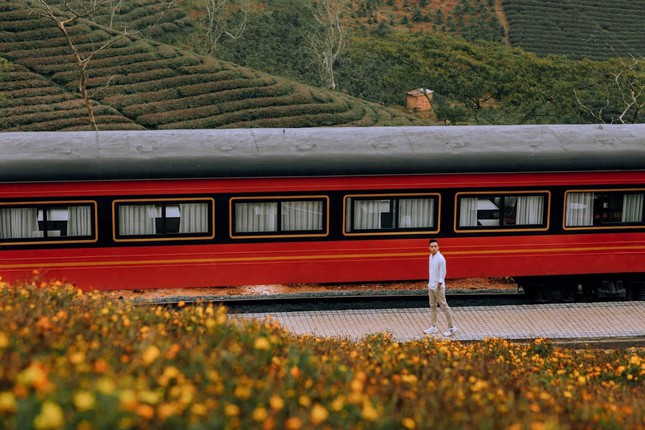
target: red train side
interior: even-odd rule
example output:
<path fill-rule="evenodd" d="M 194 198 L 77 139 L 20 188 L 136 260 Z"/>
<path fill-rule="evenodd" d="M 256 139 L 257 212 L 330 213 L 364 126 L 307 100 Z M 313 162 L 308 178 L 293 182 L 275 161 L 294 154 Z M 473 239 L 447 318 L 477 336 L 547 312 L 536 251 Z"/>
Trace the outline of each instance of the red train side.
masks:
<path fill-rule="evenodd" d="M 575 282 L 591 275 L 641 276 L 645 271 L 645 229 L 598 229 L 582 232 L 562 231 L 562 194 L 568 189 L 621 189 L 627 186 L 645 190 L 645 176 L 640 172 L 576 172 L 572 173 L 482 173 L 463 175 L 409 175 L 315 178 L 233 178 L 225 179 L 2 184 L 0 188 L 0 201 L 12 201 L 30 199 L 87 199 L 144 197 L 148 199 L 187 196 L 209 196 L 215 198 L 216 219 L 229 219 L 231 196 L 300 194 L 305 195 L 331 194 L 331 205 L 340 205 L 345 194 L 375 192 L 388 194 L 423 190 L 441 195 L 440 214 L 453 214 L 453 219 L 441 218 L 435 237 L 440 238 L 443 252 L 449 260 L 449 277 L 516 277 L 520 279 L 542 279 L 546 277 L 577 275 Z M 323 283 L 363 281 L 414 280 L 425 279 L 427 272 L 427 235 L 402 236 L 397 234 L 366 238 L 343 236 L 340 220 L 330 217 L 327 236 L 313 240 L 222 240 L 228 229 L 218 226 L 214 239 L 199 243 L 152 242 L 130 246 L 100 243 L 75 247 L 2 250 L 0 274 L 5 280 L 26 279 L 35 271 L 46 277 L 70 280 L 85 289 L 118 289 L 181 288 L 229 285 Z M 520 234 L 516 232 L 500 232 L 454 233 L 455 192 L 516 191 L 525 189 L 550 192 L 549 224 L 543 231 Z M 102 229 L 110 228 L 111 220 L 98 219 Z M 344 208 L 333 207 L 331 213 L 340 214 Z"/>

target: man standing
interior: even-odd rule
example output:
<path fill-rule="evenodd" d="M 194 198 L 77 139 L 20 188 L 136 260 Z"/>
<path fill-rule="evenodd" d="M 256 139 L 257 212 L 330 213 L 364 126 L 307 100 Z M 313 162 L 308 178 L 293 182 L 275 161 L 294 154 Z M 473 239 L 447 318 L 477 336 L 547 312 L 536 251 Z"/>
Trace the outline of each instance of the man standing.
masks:
<path fill-rule="evenodd" d="M 447 302 L 445 293 L 446 261 L 442 254 L 439 251 L 439 245 L 436 239 L 431 239 L 429 243 L 430 256 L 429 259 L 429 281 L 428 285 L 431 314 L 431 326 L 423 332 L 427 334 L 434 334 L 440 332 L 436 326 L 437 316 L 437 303 L 441 307 L 448 324 L 448 330 L 443 333 L 446 337 L 454 335 L 458 329 L 453 323 L 452 314 Z"/>

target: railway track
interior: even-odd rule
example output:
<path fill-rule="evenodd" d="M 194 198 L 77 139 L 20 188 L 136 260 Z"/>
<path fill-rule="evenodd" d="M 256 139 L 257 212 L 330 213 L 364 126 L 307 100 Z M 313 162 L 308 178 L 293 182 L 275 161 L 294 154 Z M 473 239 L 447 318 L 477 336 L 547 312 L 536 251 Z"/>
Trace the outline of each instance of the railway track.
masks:
<path fill-rule="evenodd" d="M 249 297 L 215 300 L 211 301 L 220 303 L 228 307 L 230 313 L 279 312 L 288 312 L 322 310 L 375 309 L 420 308 L 428 306 L 428 295 L 423 293 L 401 294 L 368 294 L 361 294 L 308 295 Z M 505 292 L 501 293 L 453 294 L 448 296 L 449 305 L 453 307 L 470 306 L 490 306 L 513 305 L 528 303 L 524 294 Z"/>

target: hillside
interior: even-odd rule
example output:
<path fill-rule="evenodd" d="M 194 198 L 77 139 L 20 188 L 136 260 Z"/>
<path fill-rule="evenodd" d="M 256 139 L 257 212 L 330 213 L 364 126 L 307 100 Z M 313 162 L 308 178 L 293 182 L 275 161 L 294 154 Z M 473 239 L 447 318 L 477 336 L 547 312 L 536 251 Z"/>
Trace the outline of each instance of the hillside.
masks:
<path fill-rule="evenodd" d="M 448 33 L 471 41 L 482 40 L 505 42 L 508 46 L 521 48 L 541 55 L 556 54 L 575 59 L 585 58 L 602 60 L 614 57 L 614 50 L 621 56 L 645 57 L 645 0 L 588 1 L 583 0 L 359 0 L 353 0 L 351 18 L 347 22 L 358 32 L 382 32 L 385 27 L 393 31 L 427 31 Z"/>
<path fill-rule="evenodd" d="M 556 0 L 502 0 L 503 8 L 509 23 L 510 30 L 509 37 L 511 44 L 542 55 L 551 54 L 558 54 L 577 59 L 585 58 L 604 59 L 613 57 L 617 54 L 626 57 L 645 57 L 645 0 L 629 0 L 599 1 L 569 0 L 565 2 Z"/>
<path fill-rule="evenodd" d="M 345 18 L 352 30 L 350 43 L 334 67 L 338 91 L 325 91 L 306 38 L 316 29 L 311 12 L 302 7 L 302 0 L 252 0 L 255 8 L 243 36 L 234 40 L 224 36 L 210 55 L 206 55 L 200 27 L 204 13 L 200 0 L 183 0 L 165 8 L 159 0 L 126 1 L 112 18 L 106 11 L 71 27 L 73 36 L 83 55 L 89 55 L 107 41 L 119 36 L 118 30 L 138 31 L 93 56 L 87 69 L 88 85 L 100 129 L 126 129 L 407 125 L 428 124 L 403 109 L 405 91 L 421 87 L 434 89 L 433 112 L 423 117 L 453 123 L 562 123 L 596 122 L 595 113 L 602 112 L 602 122 L 641 121 L 638 108 L 625 109 L 624 89 L 633 82 L 640 86 L 645 72 L 642 62 L 631 70 L 621 70 L 621 83 L 613 79 L 621 67 L 614 61 L 569 60 L 565 57 L 540 57 L 520 49 L 508 49 L 508 41 L 542 55 L 554 52 L 569 55 L 607 57 L 645 47 L 637 22 L 645 10 L 645 0 L 618 3 L 623 9 L 608 9 L 597 2 L 568 1 L 566 7 L 529 0 L 353 0 L 352 11 Z M 87 111 L 78 93 L 79 73 L 70 50 L 55 23 L 27 12 L 20 0 L 8 0 L 0 5 L 0 57 L 12 61 L 10 73 L 0 73 L 0 130 L 67 130 L 87 128 Z M 604 32 L 603 46 L 589 47 L 584 43 L 602 40 L 590 34 L 601 28 Z M 569 31 L 569 39 L 557 35 L 557 30 Z M 51 4 L 63 5 L 63 0 L 47 0 Z M 578 26 L 568 26 L 574 17 Z"/>
<path fill-rule="evenodd" d="M 95 107 L 99 129 L 157 129 L 239 127 L 271 127 L 406 125 L 422 124 L 420 120 L 408 114 L 350 97 L 341 93 L 322 90 L 194 53 L 188 50 L 129 36 L 122 39 L 93 57 L 87 70 L 89 78 L 87 85 Z M 10 72 L 5 74 L 0 82 L 2 101 L 0 105 L 0 131 L 41 130 L 70 130 L 86 128 L 87 114 L 78 93 L 79 72 L 64 38 L 53 22 L 30 13 L 16 0 L 11 0 L 0 5 L 0 55 L 13 63 Z M 90 21 L 82 20 L 69 28 L 80 51 L 86 56 L 117 34 Z"/>

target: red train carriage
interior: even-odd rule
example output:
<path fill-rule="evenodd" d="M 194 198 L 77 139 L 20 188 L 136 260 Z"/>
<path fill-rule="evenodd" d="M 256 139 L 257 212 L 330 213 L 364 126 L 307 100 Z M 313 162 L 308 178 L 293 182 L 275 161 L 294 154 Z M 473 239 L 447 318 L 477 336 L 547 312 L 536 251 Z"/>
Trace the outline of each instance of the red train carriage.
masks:
<path fill-rule="evenodd" d="M 452 277 L 514 277 L 536 300 L 573 300 L 579 291 L 591 297 L 645 298 L 645 125 L 618 126 L 560 125 L 556 126 L 492 126 L 351 128 L 13 133 L 0 134 L 0 276 L 7 280 L 26 279 L 36 270 L 47 277 L 70 280 L 85 289 L 177 288 L 278 283 L 296 284 L 365 281 L 419 280 L 427 277 L 427 238 L 439 237 Z"/>

